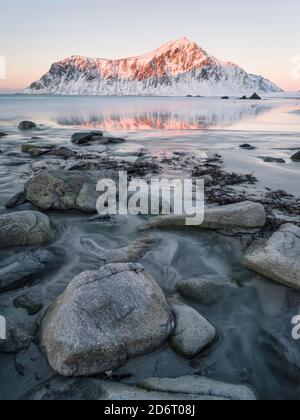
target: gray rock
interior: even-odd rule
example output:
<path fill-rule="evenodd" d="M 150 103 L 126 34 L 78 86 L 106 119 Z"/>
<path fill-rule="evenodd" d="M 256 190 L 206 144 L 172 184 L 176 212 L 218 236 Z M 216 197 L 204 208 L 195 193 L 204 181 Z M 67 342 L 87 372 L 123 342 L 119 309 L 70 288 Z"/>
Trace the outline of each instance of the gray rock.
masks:
<path fill-rule="evenodd" d="M 255 147 L 249 144 L 246 143 L 239 146 L 239 147 L 246 150 L 255 150 Z"/>
<path fill-rule="evenodd" d="M 0 292 L 10 290 L 22 286 L 31 279 L 33 275 L 43 272 L 48 265 L 54 262 L 55 258 L 54 254 L 45 250 L 38 250 L 34 251 L 29 251 L 18 254 L 1 261 L 0 262 Z"/>
<path fill-rule="evenodd" d="M 14 196 L 6 203 L 5 207 L 8 209 L 13 209 L 27 202 L 26 195 L 24 191 L 21 191 Z"/>
<path fill-rule="evenodd" d="M 92 132 L 82 133 L 77 133 L 72 136 L 71 141 L 73 144 L 80 145 L 95 143 L 103 145 L 116 144 L 117 144 L 125 142 L 125 139 L 108 136 L 104 137 L 103 132 L 93 131 Z"/>
<path fill-rule="evenodd" d="M 175 318 L 175 328 L 172 336 L 170 339 L 170 343 L 173 349 L 188 359 L 190 359 L 196 356 L 216 338 L 216 332 L 213 326 L 195 310 L 189 306 L 177 305 L 173 305 L 173 311 Z"/>
<path fill-rule="evenodd" d="M 262 228 L 266 222 L 266 215 L 264 207 L 259 203 L 247 201 L 239 203 L 206 209 L 205 214 L 204 222 L 197 227 L 201 228 L 218 230 L 239 228 L 246 229 Z M 186 216 L 178 216 L 172 215 L 170 216 L 161 216 L 153 218 L 149 223 L 141 226 L 140 230 L 145 230 L 154 228 L 175 227 L 182 227 L 186 226 Z"/>
<path fill-rule="evenodd" d="M 81 244 L 93 254 L 98 257 L 105 263 L 121 263 L 138 262 L 147 252 L 153 248 L 156 241 L 152 238 L 141 238 L 143 239 L 133 241 L 126 247 L 121 248 L 113 249 L 102 248 L 91 239 L 89 238 L 81 240 Z"/>
<path fill-rule="evenodd" d="M 55 235 L 48 216 L 42 213 L 34 211 L 23 211 L 21 212 L 11 213 L 0 216 L 0 248 L 6 248 L 20 246 L 30 246 L 41 245 L 54 240 Z"/>
<path fill-rule="evenodd" d="M 66 147 L 61 146 L 61 147 L 56 148 L 50 151 L 49 154 L 52 155 L 65 158 L 66 159 L 68 159 L 76 156 L 76 153 L 70 149 Z"/>
<path fill-rule="evenodd" d="M 283 159 L 281 158 L 267 157 L 263 156 L 259 158 L 261 159 L 266 163 L 277 163 L 284 164 L 287 162 Z"/>
<path fill-rule="evenodd" d="M 37 126 L 34 122 L 30 121 L 23 121 L 19 123 L 18 128 L 19 130 L 23 131 L 35 129 L 37 128 Z"/>
<path fill-rule="evenodd" d="M 55 401 L 59 400 L 62 401 L 97 401 L 101 400 L 108 401 L 160 401 L 215 400 L 227 400 L 226 398 L 214 397 L 209 395 L 178 393 L 169 393 L 165 392 L 149 391 L 143 388 L 110 381 L 91 378 L 67 378 L 57 377 L 38 387 L 23 396 L 20 400 Z"/>
<path fill-rule="evenodd" d="M 198 376 L 186 376 L 184 377 L 171 379 L 169 378 L 155 378 L 144 380 L 139 386 L 150 391 L 165 392 L 169 393 L 194 394 L 204 397 L 212 397 L 230 400 L 256 400 L 256 396 L 252 390 L 246 386 L 240 385 L 235 385 L 224 383 L 207 378 Z"/>
<path fill-rule="evenodd" d="M 21 146 L 21 149 L 22 153 L 28 154 L 32 157 L 38 157 L 46 154 L 53 149 L 55 149 L 55 145 L 47 144 L 39 144 L 41 145 L 36 144 L 32 144 L 26 143 Z"/>
<path fill-rule="evenodd" d="M 93 137 L 98 136 L 96 137 L 101 137 L 103 136 L 103 132 L 99 131 L 92 131 L 90 132 L 76 133 L 72 135 L 71 141 L 73 144 L 80 145 L 85 144 L 91 142 Z"/>
<path fill-rule="evenodd" d="M 252 247 L 248 249 L 244 257 L 244 265 L 248 268 L 255 271 L 264 276 L 275 281 L 300 291 L 300 228 L 291 224 L 285 224 L 276 232 L 272 236 L 269 240 L 265 241 L 263 245 L 256 247 Z"/>
<path fill-rule="evenodd" d="M 68 376 L 88 376 L 98 374 L 115 369 L 123 365 L 127 359 L 157 350 L 168 338 L 172 329 L 172 312 L 160 288 L 150 275 L 146 274 L 142 266 L 137 264 L 112 264 L 104 267 L 98 271 L 85 272 L 74 278 L 65 291 L 49 309 L 42 322 L 41 329 L 41 345 L 52 368 L 61 375 Z"/>
<path fill-rule="evenodd" d="M 44 171 L 30 179 L 25 185 L 26 198 L 30 202 L 41 209 L 50 210 L 78 210 L 89 213 L 96 213 L 96 204 L 99 194 L 96 190 L 97 183 L 104 178 L 108 178 L 117 181 L 119 176 L 116 172 L 107 170 L 105 171 L 66 171 L 53 170 L 49 171 Z"/>
<path fill-rule="evenodd" d="M 291 160 L 296 162 L 300 162 L 300 151 L 296 153 L 291 157 Z"/>
<path fill-rule="evenodd" d="M 226 295 L 226 293 L 233 287 L 224 281 L 215 281 L 215 275 L 211 278 L 207 277 L 202 278 L 198 277 L 185 280 L 183 280 L 177 283 L 177 288 L 181 295 L 187 299 L 195 301 L 203 305 L 209 305 L 214 303 Z"/>

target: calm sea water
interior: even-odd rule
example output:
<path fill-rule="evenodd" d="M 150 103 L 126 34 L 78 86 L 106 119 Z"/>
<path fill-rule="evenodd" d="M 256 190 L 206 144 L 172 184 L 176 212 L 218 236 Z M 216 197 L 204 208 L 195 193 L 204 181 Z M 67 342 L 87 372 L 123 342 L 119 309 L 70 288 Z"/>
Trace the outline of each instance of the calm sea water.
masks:
<path fill-rule="evenodd" d="M 299 177 L 300 165 L 291 161 L 290 157 L 300 145 L 300 99 L 271 99 L 258 102 L 194 98 L 132 98 L 0 96 L 0 130 L 10 134 L 0 139 L 0 212 L 6 212 L 4 205 L 11 196 L 22 189 L 29 176 L 32 160 L 20 153 L 21 144 L 37 135 L 47 142 L 70 145 L 70 134 L 79 129 L 101 129 L 126 138 L 127 142 L 116 150 L 125 154 L 143 147 L 155 155 L 177 151 L 187 151 L 202 155 L 218 152 L 222 155 L 227 169 L 243 172 L 252 172 L 260 179 L 257 188 L 281 188 L 300 196 Z M 227 298 L 210 307 L 195 306 L 218 330 L 218 340 L 200 356 L 189 362 L 180 358 L 167 346 L 154 354 L 129 361 L 119 372 L 131 375 L 129 382 L 135 383 L 146 377 L 161 376 L 177 377 L 186 374 L 199 373 L 222 380 L 250 384 L 260 397 L 280 399 L 299 398 L 299 375 L 287 361 L 299 356 L 300 344 L 292 341 L 290 334 L 292 317 L 300 312 L 300 295 L 244 269 L 242 265 L 243 247 L 239 239 L 225 237 L 211 232 L 191 231 L 156 232 L 161 241 L 159 247 L 148 254 L 142 262 L 157 280 L 168 297 L 177 299 L 176 284 L 179 280 L 209 274 L 217 275 L 238 286 Z M 77 214 L 51 213 L 59 233 L 57 241 L 49 248 L 59 256 L 56 272 L 42 274 L 28 289 L 42 294 L 45 306 L 50 303 L 78 273 L 99 268 L 99 262 L 95 256 L 89 254 L 83 244 L 87 236 L 103 247 L 114 248 L 125 245 L 139 236 L 137 218 L 130 218 L 113 226 L 97 222 L 89 223 L 88 216 Z M 52 377 L 53 373 L 36 345 L 32 345 L 29 350 L 18 356 L 16 360 L 25 366 L 24 376 L 17 373 L 14 355 L 0 355 L 0 399 L 16 398 Z M 40 131 L 33 133 L 20 133 L 17 129 L 18 122 L 28 118 L 40 124 Z M 12 307 L 11 302 L 16 292 L 0 295 L 0 309 L 8 305 L 14 318 L 22 317 L 22 312 Z M 287 164 L 268 164 L 261 161 L 260 156 L 283 157 Z M 285 349 L 279 348 L 280 357 L 275 353 L 277 336 L 287 343 Z M 239 145 L 246 142 L 257 147 L 252 151 L 240 150 Z M 18 250 L 2 250 L 0 259 L 15 254 Z"/>

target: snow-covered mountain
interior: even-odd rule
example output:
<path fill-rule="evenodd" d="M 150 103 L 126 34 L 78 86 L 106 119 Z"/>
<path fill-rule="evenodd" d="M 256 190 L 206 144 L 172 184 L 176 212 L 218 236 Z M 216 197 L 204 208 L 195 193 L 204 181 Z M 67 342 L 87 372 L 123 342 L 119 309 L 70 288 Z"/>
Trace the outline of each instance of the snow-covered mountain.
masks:
<path fill-rule="evenodd" d="M 24 93 L 31 94 L 93 95 L 119 95 L 179 96 L 194 95 L 210 96 L 231 95 L 244 95 L 256 93 L 270 93 L 283 91 L 270 81 L 260 76 L 249 74 L 236 64 L 229 62 L 221 62 L 209 54 L 195 43 L 185 38 L 181 38 L 175 41 L 171 41 L 153 52 L 146 55 L 116 60 L 112 60 L 74 56 L 65 59 L 52 65 L 49 71 L 40 80 L 33 83 Z"/>

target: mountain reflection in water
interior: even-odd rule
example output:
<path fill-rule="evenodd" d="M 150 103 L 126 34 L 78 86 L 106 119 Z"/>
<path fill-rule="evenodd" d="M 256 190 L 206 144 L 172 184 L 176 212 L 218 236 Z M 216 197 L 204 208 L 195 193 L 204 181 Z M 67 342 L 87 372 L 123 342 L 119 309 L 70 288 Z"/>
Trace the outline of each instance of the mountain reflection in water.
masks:
<path fill-rule="evenodd" d="M 215 103 L 202 105 L 198 103 L 194 102 L 192 107 L 181 106 L 183 107 L 174 106 L 174 109 L 164 110 L 164 103 L 149 110 L 149 103 L 146 111 L 139 107 L 130 109 L 122 108 L 113 110 L 107 109 L 105 111 L 84 116 L 81 111 L 81 115 L 65 115 L 57 119 L 57 123 L 62 126 L 77 126 L 91 129 L 100 128 L 106 131 L 128 131 L 162 129 L 173 130 L 190 130 L 226 128 L 236 124 L 243 120 L 254 118 L 272 109 L 274 105 L 268 104 L 254 104 L 250 102 L 244 103 Z"/>

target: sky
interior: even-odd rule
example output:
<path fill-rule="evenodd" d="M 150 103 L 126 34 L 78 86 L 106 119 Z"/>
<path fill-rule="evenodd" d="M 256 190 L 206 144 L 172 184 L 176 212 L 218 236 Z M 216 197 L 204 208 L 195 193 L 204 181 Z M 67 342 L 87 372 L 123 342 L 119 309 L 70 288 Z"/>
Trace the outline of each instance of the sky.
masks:
<path fill-rule="evenodd" d="M 1 0 L 0 23 L 0 77 L 4 59 L 6 63 L 6 80 L 0 80 L 0 92 L 9 92 L 20 91 L 47 72 L 52 63 L 69 56 L 74 55 L 109 58 L 119 58 L 138 55 L 152 51 L 167 42 L 184 36 L 197 43 L 211 54 L 222 60 L 236 62 L 249 72 L 265 76 L 286 90 L 300 90 L 300 0 L 253 0 L 249 2 L 238 0 L 125 0 Z"/>

